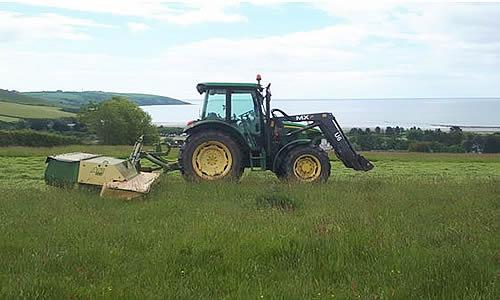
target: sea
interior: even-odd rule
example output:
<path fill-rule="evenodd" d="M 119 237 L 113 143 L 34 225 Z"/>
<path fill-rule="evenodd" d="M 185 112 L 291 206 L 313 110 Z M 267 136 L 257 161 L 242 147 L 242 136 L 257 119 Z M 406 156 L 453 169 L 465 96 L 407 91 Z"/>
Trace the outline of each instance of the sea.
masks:
<path fill-rule="evenodd" d="M 324 112 L 331 112 L 343 128 L 374 128 L 378 126 L 384 128 L 388 126 L 398 126 L 406 128 L 417 127 L 428 129 L 440 128 L 445 130 L 452 126 L 460 126 L 463 130 L 491 132 L 500 131 L 500 98 L 433 98 L 406 99 L 304 99 L 300 100 L 272 99 L 271 108 L 279 108 L 289 114 L 298 114 Z M 201 112 L 202 100 L 185 100 L 190 105 L 164 105 L 142 106 L 144 110 L 150 114 L 154 123 L 158 125 L 171 126 L 185 126 L 187 122 L 198 118 Z"/>

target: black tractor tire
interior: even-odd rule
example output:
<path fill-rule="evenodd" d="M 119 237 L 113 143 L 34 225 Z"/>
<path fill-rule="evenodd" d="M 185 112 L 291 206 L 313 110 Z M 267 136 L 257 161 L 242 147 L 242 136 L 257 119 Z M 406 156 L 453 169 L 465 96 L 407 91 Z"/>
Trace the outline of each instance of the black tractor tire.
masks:
<path fill-rule="evenodd" d="M 283 161 L 274 172 L 278 179 L 283 180 L 281 181 L 286 181 L 286 174 L 284 166 L 284 165 Z"/>
<path fill-rule="evenodd" d="M 291 182 L 304 182 L 323 183 L 327 181 L 330 175 L 331 169 L 331 165 L 327 153 L 319 147 L 310 145 L 305 145 L 303 146 L 298 146 L 290 150 L 283 161 L 279 171 L 276 174 L 280 179 Z M 299 168 L 301 161 L 305 169 Z M 311 165 L 313 166 L 312 171 L 311 170 Z"/>
<path fill-rule="evenodd" d="M 191 182 L 208 181 L 235 181 L 239 180 L 243 173 L 244 169 L 242 165 L 242 153 L 241 146 L 228 134 L 222 131 L 210 130 L 205 131 L 199 131 L 189 135 L 181 149 L 178 159 L 181 173 L 186 180 Z M 211 176 L 202 172 L 202 168 L 197 162 L 193 161 L 193 156 L 200 152 L 200 146 L 203 150 L 203 145 L 210 144 L 210 143 L 218 145 L 218 148 L 224 148 L 226 149 L 221 151 L 229 151 L 230 155 L 228 159 L 229 154 L 223 157 L 231 166 L 224 167 L 224 172 L 215 176 Z"/>

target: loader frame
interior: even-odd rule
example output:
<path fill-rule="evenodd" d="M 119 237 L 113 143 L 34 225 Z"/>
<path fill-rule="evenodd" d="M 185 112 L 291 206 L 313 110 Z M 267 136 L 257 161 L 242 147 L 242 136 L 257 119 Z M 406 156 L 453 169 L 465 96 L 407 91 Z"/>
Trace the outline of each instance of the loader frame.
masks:
<path fill-rule="evenodd" d="M 289 138 L 297 135 L 302 132 L 315 128 L 320 128 L 323 135 L 333 148 L 338 159 L 342 161 L 347 168 L 351 168 L 357 171 L 368 171 L 374 168 L 372 163 L 362 156 L 356 153 L 352 145 L 349 141 L 332 113 L 318 113 L 295 115 L 288 115 L 280 109 L 273 109 L 272 112 L 273 117 L 272 121 L 277 122 L 281 122 L 285 121 L 292 122 L 300 122 L 309 121 L 310 123 L 303 127 L 287 133 L 286 134 Z M 282 116 L 279 117 L 275 116 L 278 111 Z M 275 161 L 272 165 L 276 165 Z M 273 158 L 276 161 L 277 157 Z"/>

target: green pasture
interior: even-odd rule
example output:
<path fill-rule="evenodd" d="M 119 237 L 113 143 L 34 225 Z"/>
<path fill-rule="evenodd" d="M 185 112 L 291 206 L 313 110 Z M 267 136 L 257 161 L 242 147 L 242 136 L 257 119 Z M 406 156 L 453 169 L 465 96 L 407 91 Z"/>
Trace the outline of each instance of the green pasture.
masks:
<path fill-rule="evenodd" d="M 38 149 L 17 147 L 0 149 L 0 298 L 115 298 L 254 299 L 499 299 L 500 245 L 500 155 L 380 153 L 364 153 L 376 166 L 372 172 L 358 173 L 345 168 L 336 160 L 332 165 L 332 176 L 326 184 L 290 185 L 279 181 L 269 172 L 246 172 L 240 183 L 192 184 L 184 182 L 177 172 L 163 175 L 151 194 L 141 200 L 131 201 L 100 198 L 94 190 L 48 188 L 43 182 L 44 155 L 86 150 L 126 158 L 131 147 L 69 146 L 56 148 Z"/>
<path fill-rule="evenodd" d="M 56 118 L 69 117 L 74 116 L 74 114 L 62 111 L 58 108 L 54 107 L 46 106 L 28 105 L 15 103 L 5 102 L 0 102 L 0 116 L 3 118 L 12 118 L 16 119 L 20 118 L 35 119 L 49 119 Z"/>
<path fill-rule="evenodd" d="M 20 120 L 21 119 L 17 118 L 5 116 L 0 115 L 0 121 L 7 122 L 16 122 Z"/>

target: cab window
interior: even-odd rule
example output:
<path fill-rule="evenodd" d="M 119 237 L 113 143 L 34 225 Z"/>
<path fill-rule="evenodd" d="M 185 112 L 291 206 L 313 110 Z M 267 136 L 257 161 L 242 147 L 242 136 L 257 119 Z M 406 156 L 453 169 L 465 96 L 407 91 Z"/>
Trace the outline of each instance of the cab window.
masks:
<path fill-rule="evenodd" d="M 231 118 L 234 120 L 243 120 L 241 119 L 250 120 L 255 120 L 257 116 L 256 115 L 253 98 L 253 93 L 248 91 L 233 91 L 231 94 Z"/>
<path fill-rule="evenodd" d="M 206 97 L 205 106 L 203 110 L 202 119 L 219 119 L 223 120 L 226 116 L 226 90 L 209 90 Z"/>

